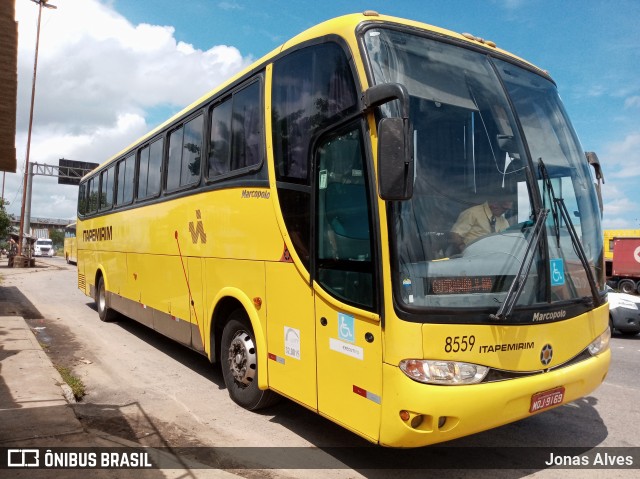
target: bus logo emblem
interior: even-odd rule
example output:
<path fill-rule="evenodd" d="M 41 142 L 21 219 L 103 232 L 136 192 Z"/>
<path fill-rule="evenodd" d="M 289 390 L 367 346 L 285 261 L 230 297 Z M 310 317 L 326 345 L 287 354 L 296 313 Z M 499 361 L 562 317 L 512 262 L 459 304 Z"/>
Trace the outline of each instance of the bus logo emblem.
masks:
<path fill-rule="evenodd" d="M 540 356 L 541 363 L 546 366 L 547 365 L 551 362 L 553 355 L 553 350 L 551 345 L 550 344 L 546 344 L 542 349 Z"/>
<path fill-rule="evenodd" d="M 201 211 L 196 209 L 196 213 L 197 223 L 195 227 L 193 222 L 189 222 L 189 229 L 191 236 L 193 244 L 197 244 L 199 238 L 202 244 L 206 244 L 207 237 L 201 219 Z"/>

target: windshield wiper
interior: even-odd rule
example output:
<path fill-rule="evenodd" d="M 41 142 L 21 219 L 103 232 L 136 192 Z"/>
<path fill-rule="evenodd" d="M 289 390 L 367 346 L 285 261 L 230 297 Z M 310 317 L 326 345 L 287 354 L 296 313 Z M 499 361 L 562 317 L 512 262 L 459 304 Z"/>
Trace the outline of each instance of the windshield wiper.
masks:
<path fill-rule="evenodd" d="M 537 219 L 530 237 L 518 272 L 510 286 L 504 301 L 496 313 L 488 315 L 490 319 L 500 321 L 506 320 L 511 313 L 519 297 L 523 290 L 530 271 L 533 260 L 535 256 L 535 250 L 539 243 L 541 236 L 541 232 L 545 229 L 543 227 L 549 211 L 548 209 L 542 209 L 538 211 Z"/>
<path fill-rule="evenodd" d="M 560 226 L 557 216 L 558 209 L 561 215 L 564 220 L 571 239 L 573 248 L 581 263 L 585 271 L 592 295 L 594 305 L 599 307 L 602 303 L 593 274 L 585 253 L 567 209 L 563 198 L 556 198 L 550 177 L 542 158 L 538 158 L 538 163 L 539 171 L 545 186 L 554 204 L 554 220 L 558 245 L 560 248 Z"/>
<path fill-rule="evenodd" d="M 546 198 L 545 191 L 548 191 L 553 203 L 550 207 L 551 213 L 553 220 L 557 247 L 560 248 L 560 224 L 558 216 L 558 204 L 553 189 L 551 181 L 545 166 L 541 158 L 539 158 L 538 168 L 542 179 L 543 179 L 543 190 L 542 194 L 543 208 L 546 202 Z"/>

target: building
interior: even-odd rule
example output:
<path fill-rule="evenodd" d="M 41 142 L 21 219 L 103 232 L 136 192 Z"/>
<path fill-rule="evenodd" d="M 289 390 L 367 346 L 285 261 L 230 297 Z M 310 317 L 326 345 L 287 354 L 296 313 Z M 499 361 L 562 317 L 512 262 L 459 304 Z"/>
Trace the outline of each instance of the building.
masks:
<path fill-rule="evenodd" d="M 31 231 L 26 233 L 39 238 L 48 238 L 51 230 L 63 231 L 66 226 L 77 221 L 74 219 L 67 219 L 45 218 L 32 217 L 30 220 Z M 20 225 L 20 218 L 13 215 L 9 215 L 11 222 L 11 226 L 14 227 L 18 232 Z"/>
<path fill-rule="evenodd" d="M 18 31 L 15 19 L 15 0 L 1 0 L 0 5 L 0 171 L 15 173 L 17 164 L 15 143 L 16 121 L 17 81 L 17 51 Z"/>

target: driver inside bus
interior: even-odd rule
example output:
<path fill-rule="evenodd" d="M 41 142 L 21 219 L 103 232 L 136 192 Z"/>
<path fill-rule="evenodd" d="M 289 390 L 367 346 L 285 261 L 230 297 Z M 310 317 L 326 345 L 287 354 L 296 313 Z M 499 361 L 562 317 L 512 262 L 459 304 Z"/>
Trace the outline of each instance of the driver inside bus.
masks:
<path fill-rule="evenodd" d="M 460 253 L 472 242 L 480 238 L 490 234 L 503 231 L 509 227 L 509 222 L 505 217 L 505 213 L 512 208 L 513 204 L 511 200 L 490 199 L 481 204 L 469 208 L 460 213 L 457 220 L 451 229 L 450 236 L 452 242 Z"/>

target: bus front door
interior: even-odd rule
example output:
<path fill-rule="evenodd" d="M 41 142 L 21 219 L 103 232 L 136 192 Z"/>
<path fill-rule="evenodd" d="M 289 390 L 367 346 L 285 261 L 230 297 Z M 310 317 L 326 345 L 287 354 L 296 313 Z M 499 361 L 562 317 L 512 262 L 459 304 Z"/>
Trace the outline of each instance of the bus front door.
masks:
<path fill-rule="evenodd" d="M 319 412 L 377 442 L 379 428 L 382 387 L 382 348 L 381 327 L 378 315 L 372 312 L 375 306 L 375 265 L 372 235 L 373 228 L 371 198 L 364 152 L 362 126 L 357 122 L 326 136 L 318 142 L 315 157 L 315 222 L 314 274 L 318 399 Z"/>

